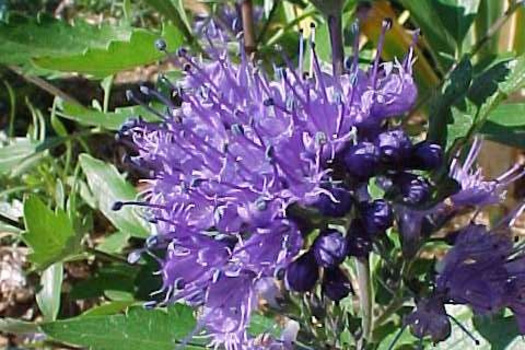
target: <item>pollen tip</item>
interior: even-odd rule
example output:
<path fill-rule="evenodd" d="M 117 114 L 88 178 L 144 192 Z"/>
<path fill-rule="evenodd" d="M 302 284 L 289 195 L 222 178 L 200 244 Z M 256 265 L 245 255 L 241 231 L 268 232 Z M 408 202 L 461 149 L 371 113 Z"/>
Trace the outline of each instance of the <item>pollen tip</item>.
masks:
<path fill-rule="evenodd" d="M 263 105 L 267 107 L 272 106 L 276 103 L 275 102 L 273 98 L 266 98 L 268 99 L 264 100 Z"/>
<path fill-rule="evenodd" d="M 180 57 L 186 57 L 187 55 L 187 49 L 183 47 L 182 47 L 177 50 L 177 56 Z"/>
<path fill-rule="evenodd" d="M 167 44 L 165 40 L 163 39 L 157 39 L 155 42 L 155 47 L 158 51 L 165 52 L 167 48 Z"/>
<path fill-rule="evenodd" d="M 384 29 L 389 30 L 391 29 L 393 24 L 393 20 L 390 18 L 388 17 L 383 20 L 382 25 Z"/>
<path fill-rule="evenodd" d="M 312 29 L 316 27 L 316 24 L 313 22 L 310 23 L 310 28 L 312 28 Z"/>
<path fill-rule="evenodd" d="M 114 202 L 111 208 L 113 211 L 117 211 L 121 210 L 124 205 L 125 204 L 121 201 L 117 201 L 115 202 Z"/>
<path fill-rule="evenodd" d="M 149 95 L 150 93 L 150 88 L 145 85 L 141 85 L 139 88 L 140 92 L 145 95 Z"/>

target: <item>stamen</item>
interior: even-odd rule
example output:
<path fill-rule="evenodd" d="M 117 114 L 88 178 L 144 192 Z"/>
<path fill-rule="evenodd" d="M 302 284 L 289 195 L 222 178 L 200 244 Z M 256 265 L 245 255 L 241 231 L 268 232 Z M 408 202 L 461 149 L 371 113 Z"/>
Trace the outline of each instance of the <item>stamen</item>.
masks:
<path fill-rule="evenodd" d="M 143 101 L 139 99 L 135 96 L 131 90 L 127 90 L 126 93 L 126 97 L 128 100 L 133 102 L 141 106 L 153 114 L 157 116 L 163 120 L 167 120 L 168 118 L 163 114 L 153 108 Z"/>
<path fill-rule="evenodd" d="M 463 325 L 453 316 L 449 314 L 446 315 L 467 335 L 467 336 L 472 339 L 475 344 L 479 346 L 480 345 L 480 341 L 467 329 L 466 329 L 464 325 Z"/>
<path fill-rule="evenodd" d="M 358 20 L 356 20 L 352 25 L 352 32 L 354 36 L 353 48 L 352 53 L 353 57 L 352 58 L 352 63 L 351 70 L 355 72 L 358 70 L 359 47 L 360 35 L 360 24 Z"/>
<path fill-rule="evenodd" d="M 304 30 L 301 28 L 299 31 L 299 49 L 298 66 L 298 70 L 300 75 L 302 75 L 303 71 L 304 59 Z"/>
<path fill-rule="evenodd" d="M 409 47 L 408 53 L 406 55 L 403 61 L 402 65 L 405 70 L 409 69 L 411 65 L 413 60 L 414 52 L 416 46 L 420 35 L 420 29 L 416 29 L 413 34 L 412 41 Z"/>
<path fill-rule="evenodd" d="M 131 206 L 148 207 L 156 209 L 167 209 L 166 206 L 155 204 L 137 201 L 118 201 L 114 202 L 111 209 L 114 211 L 118 211 L 122 209 L 125 206 Z"/>
<path fill-rule="evenodd" d="M 315 23 L 312 22 L 310 25 L 311 30 L 310 43 L 311 52 L 310 59 L 309 76 L 313 78 L 314 66 L 314 59 L 313 59 L 315 48 L 315 44 L 316 38 L 315 40 L 316 32 L 316 27 Z"/>
<path fill-rule="evenodd" d="M 376 86 L 377 75 L 379 66 L 379 62 L 381 58 L 382 52 L 383 50 L 386 33 L 392 26 L 392 20 L 388 18 L 383 20 L 382 27 L 377 46 L 376 54 L 373 65 L 371 77 L 371 85 L 374 90 Z"/>

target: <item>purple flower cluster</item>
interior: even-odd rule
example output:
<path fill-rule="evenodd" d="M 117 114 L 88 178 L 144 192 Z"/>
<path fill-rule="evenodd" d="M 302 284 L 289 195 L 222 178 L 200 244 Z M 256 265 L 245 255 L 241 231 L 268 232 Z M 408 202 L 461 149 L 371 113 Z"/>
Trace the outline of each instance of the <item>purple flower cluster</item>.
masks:
<path fill-rule="evenodd" d="M 161 112 L 144 105 L 162 120 L 157 123 L 136 119 L 123 126 L 118 136 L 132 145 L 133 153 L 128 160 L 151 175 L 143 180 L 147 185 L 137 202 L 116 202 L 115 209 L 128 205 L 144 206 L 146 215 L 158 233 L 148 240 L 148 250 L 165 253 L 160 260 L 165 303 L 181 300 L 201 308 L 200 323 L 213 338 L 213 344 L 230 349 L 246 348 L 251 342 L 246 333 L 251 311 L 257 306 L 262 287 L 283 277 L 287 289 L 303 292 L 311 291 L 320 279 L 323 295 L 337 302 L 352 292 L 350 281 L 340 266 L 347 256 L 364 257 L 371 251 L 374 239 L 393 225 L 393 210 L 389 201 L 371 198 L 366 187 L 373 176 L 381 178 L 387 191 L 395 200 L 407 205 L 421 204 L 431 197 L 431 183 L 420 175 L 420 170 L 432 170 L 442 165 L 441 147 L 424 141 L 414 145 L 401 129 L 388 127 L 388 118 L 404 115 L 416 101 L 417 92 L 412 73 L 414 41 L 403 61 L 380 63 L 383 40 L 391 22 L 385 20 L 376 58 L 368 71 L 360 70 L 358 63 L 358 32 L 352 59 L 348 60 L 347 71 L 341 76 L 330 75 L 324 71 L 311 41 L 311 72 L 303 72 L 304 41 L 302 34 L 298 68 L 282 53 L 285 68 L 275 68 L 275 78 L 271 78 L 243 53 L 238 64 L 221 48 L 211 45 L 208 51 L 211 61 L 201 61 L 180 48 L 173 60 L 185 71 L 185 78 L 177 86 L 166 79 L 161 80 L 170 91 L 168 96 L 147 87 L 140 88 L 142 95 L 162 103 L 166 110 Z M 304 214 L 313 211 L 325 218 L 343 218 L 348 224 L 346 233 L 324 224 L 311 247 L 304 247 L 303 236 L 312 233 L 315 225 Z M 140 99 L 130 92 L 129 98 L 140 103 Z"/>
<path fill-rule="evenodd" d="M 405 322 L 410 325 L 414 335 L 418 337 L 430 336 L 434 343 L 443 340 L 450 334 L 450 319 L 455 320 L 452 316 L 446 314 L 445 304 L 461 304 L 468 305 L 477 315 L 487 315 L 494 314 L 507 307 L 512 310 L 516 318 L 521 333 L 525 335 L 525 252 L 522 244 L 514 245 L 510 235 L 509 228 L 525 208 L 525 203 L 518 207 L 493 228 L 489 231 L 486 226 L 472 223 L 455 234 L 454 244 L 437 266 L 438 273 L 431 297 L 419 301 L 415 311 L 405 318 Z"/>

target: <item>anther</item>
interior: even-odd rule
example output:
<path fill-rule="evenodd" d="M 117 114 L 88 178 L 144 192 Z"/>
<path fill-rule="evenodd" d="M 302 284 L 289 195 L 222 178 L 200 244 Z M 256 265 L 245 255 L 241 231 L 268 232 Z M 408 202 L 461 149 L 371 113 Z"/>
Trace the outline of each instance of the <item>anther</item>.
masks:
<path fill-rule="evenodd" d="M 157 50 L 162 52 L 166 52 L 167 46 L 167 44 L 165 40 L 163 39 L 157 39 L 155 42 L 155 46 Z"/>

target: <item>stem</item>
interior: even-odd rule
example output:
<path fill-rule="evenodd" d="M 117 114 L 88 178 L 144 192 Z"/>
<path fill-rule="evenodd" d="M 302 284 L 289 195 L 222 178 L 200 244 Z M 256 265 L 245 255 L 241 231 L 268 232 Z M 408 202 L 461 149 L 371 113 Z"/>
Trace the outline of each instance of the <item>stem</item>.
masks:
<path fill-rule="evenodd" d="M 243 0 L 241 7 L 242 22 L 243 26 L 244 42 L 245 49 L 247 54 L 250 54 L 256 51 L 256 42 L 254 21 L 253 10 L 253 5 L 252 0 Z"/>
<path fill-rule="evenodd" d="M 357 259 L 356 263 L 358 284 L 360 296 L 359 301 L 361 310 L 362 326 L 363 335 L 360 341 L 360 345 L 358 349 L 364 349 L 364 344 L 363 340 L 370 340 L 372 335 L 373 321 L 373 290 L 371 278 L 370 262 L 368 257 L 365 258 Z"/>
<path fill-rule="evenodd" d="M 343 72 L 344 53 L 344 49 L 342 31 L 342 16 L 340 11 L 336 14 L 331 14 L 327 16 L 327 20 L 330 34 L 330 38 L 332 51 L 332 58 L 333 72 L 334 76 L 340 76 Z"/>
<path fill-rule="evenodd" d="M 27 81 L 37 86 L 43 90 L 53 95 L 61 98 L 65 101 L 77 105 L 83 105 L 79 101 L 70 95 L 43 79 L 37 76 L 32 76 L 24 73 L 22 69 L 16 66 L 8 66 L 8 68 L 14 72 L 19 75 Z"/>

